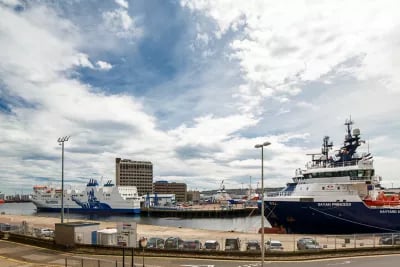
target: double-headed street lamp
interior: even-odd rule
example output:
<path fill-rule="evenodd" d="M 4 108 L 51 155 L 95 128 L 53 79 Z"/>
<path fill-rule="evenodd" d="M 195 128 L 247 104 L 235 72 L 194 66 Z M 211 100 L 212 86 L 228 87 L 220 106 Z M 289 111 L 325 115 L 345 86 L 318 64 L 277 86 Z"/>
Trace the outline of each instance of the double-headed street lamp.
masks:
<path fill-rule="evenodd" d="M 261 148 L 261 267 L 265 266 L 264 265 L 265 246 L 264 241 L 264 193 L 264 171 L 263 173 L 264 165 L 263 167 L 264 157 L 263 148 L 271 144 L 270 142 L 263 142 L 265 143 L 255 145 L 255 148 Z"/>
<path fill-rule="evenodd" d="M 62 195 L 61 200 L 61 223 L 65 222 L 64 221 L 64 142 L 68 141 L 68 140 L 70 136 L 64 136 L 66 137 L 62 137 L 58 138 L 58 142 L 62 147 L 62 186 L 61 190 Z"/>

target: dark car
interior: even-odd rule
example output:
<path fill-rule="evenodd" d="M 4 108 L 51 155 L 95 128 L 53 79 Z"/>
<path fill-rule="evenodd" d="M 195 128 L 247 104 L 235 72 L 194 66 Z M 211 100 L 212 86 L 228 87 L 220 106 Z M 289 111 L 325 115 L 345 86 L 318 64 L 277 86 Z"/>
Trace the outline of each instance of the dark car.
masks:
<path fill-rule="evenodd" d="M 254 240 L 250 240 L 250 242 L 249 240 L 246 246 L 246 251 L 259 251 L 261 250 L 260 243 L 258 241 Z"/>
<path fill-rule="evenodd" d="M 214 240 L 207 240 L 204 244 L 204 249 L 207 250 L 218 250 L 220 249 L 220 245 L 218 241 Z"/>
<path fill-rule="evenodd" d="M 0 231 L 10 231 L 11 229 L 11 225 L 7 223 L 0 223 Z"/>
<path fill-rule="evenodd" d="M 170 237 L 165 240 L 164 247 L 166 249 L 181 249 L 183 248 L 183 244 L 184 242 L 181 238 L 177 237 Z"/>
<path fill-rule="evenodd" d="M 225 239 L 225 251 L 240 251 L 240 239 L 238 238 L 229 238 Z"/>
<path fill-rule="evenodd" d="M 319 244 L 313 238 L 305 237 L 306 238 L 302 238 L 297 241 L 297 249 L 300 250 L 312 250 L 316 251 L 321 250 L 321 248 Z"/>
<path fill-rule="evenodd" d="M 186 240 L 188 241 L 184 241 L 183 245 L 183 249 L 186 250 L 200 250 L 202 249 L 202 245 L 200 241 L 198 240 Z"/>
<path fill-rule="evenodd" d="M 146 247 L 147 248 L 152 248 L 163 249 L 164 247 L 164 243 L 165 243 L 164 239 L 157 237 L 151 237 L 148 241 Z"/>
<path fill-rule="evenodd" d="M 400 245 L 400 234 L 390 234 L 382 236 L 379 240 L 379 244 L 384 245 Z"/>

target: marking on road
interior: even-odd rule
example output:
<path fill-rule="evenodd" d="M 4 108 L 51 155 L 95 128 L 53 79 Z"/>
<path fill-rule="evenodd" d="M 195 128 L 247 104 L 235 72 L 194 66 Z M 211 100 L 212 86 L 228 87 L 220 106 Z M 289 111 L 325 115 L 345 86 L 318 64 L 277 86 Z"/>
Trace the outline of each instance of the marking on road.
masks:
<path fill-rule="evenodd" d="M 342 265 L 350 264 L 352 262 L 348 260 L 349 261 L 346 261 L 338 263 L 333 263 L 327 264 L 327 266 L 331 266 Z"/>
<path fill-rule="evenodd" d="M 250 264 L 246 264 L 237 266 L 238 267 L 254 267 L 261 266 L 261 263 L 248 263 Z M 264 266 L 266 264 L 270 264 L 270 262 L 264 262 Z"/>
<path fill-rule="evenodd" d="M 213 267 L 216 265 L 181 265 L 179 266 L 188 267 Z"/>

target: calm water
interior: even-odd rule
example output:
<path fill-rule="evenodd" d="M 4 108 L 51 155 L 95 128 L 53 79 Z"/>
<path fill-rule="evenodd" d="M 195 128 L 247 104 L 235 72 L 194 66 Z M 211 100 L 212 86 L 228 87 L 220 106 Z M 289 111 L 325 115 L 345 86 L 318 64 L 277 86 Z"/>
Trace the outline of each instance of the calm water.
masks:
<path fill-rule="evenodd" d="M 243 232 L 248 232 L 252 233 L 257 232 L 261 224 L 261 217 L 259 216 L 228 218 L 200 218 L 192 219 L 170 218 L 162 218 L 150 217 L 146 215 L 126 216 L 97 216 L 81 214 L 69 214 L 66 208 L 64 217 L 67 222 L 70 219 L 76 219 L 91 220 L 106 221 L 125 222 L 136 221 L 137 223 L 144 224 L 190 228 L 216 230 Z M 20 215 L 25 215 L 55 217 L 60 217 L 60 213 L 47 213 L 43 212 L 37 213 L 35 207 L 32 203 L 6 203 L 0 206 L 0 213 Z M 265 220 L 265 227 L 270 224 Z"/>

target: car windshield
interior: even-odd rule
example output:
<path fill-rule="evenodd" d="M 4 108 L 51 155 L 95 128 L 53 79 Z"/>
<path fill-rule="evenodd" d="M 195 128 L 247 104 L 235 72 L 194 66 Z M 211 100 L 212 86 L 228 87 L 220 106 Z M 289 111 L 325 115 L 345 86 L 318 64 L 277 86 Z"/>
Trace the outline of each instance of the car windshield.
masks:
<path fill-rule="evenodd" d="M 315 241 L 310 239 L 308 239 L 304 240 L 305 243 L 310 244 L 315 244 L 316 242 Z"/>
<path fill-rule="evenodd" d="M 216 248 L 216 243 L 205 243 L 205 247 L 208 248 Z"/>
<path fill-rule="evenodd" d="M 166 244 L 174 244 L 178 241 L 175 239 L 168 239 L 166 242 Z"/>

